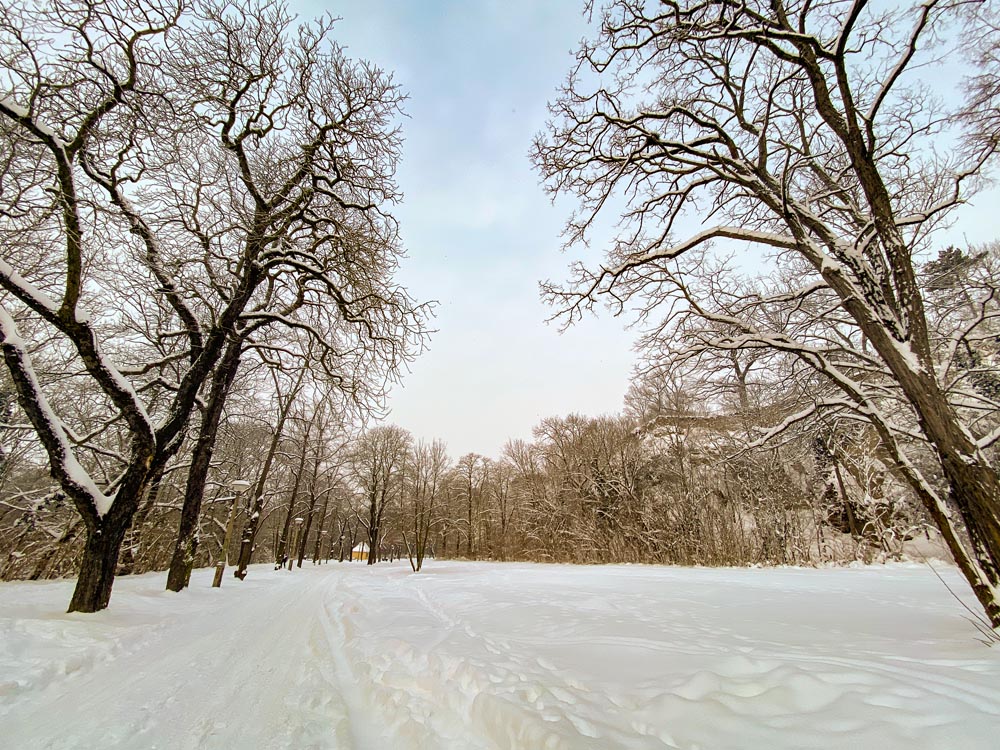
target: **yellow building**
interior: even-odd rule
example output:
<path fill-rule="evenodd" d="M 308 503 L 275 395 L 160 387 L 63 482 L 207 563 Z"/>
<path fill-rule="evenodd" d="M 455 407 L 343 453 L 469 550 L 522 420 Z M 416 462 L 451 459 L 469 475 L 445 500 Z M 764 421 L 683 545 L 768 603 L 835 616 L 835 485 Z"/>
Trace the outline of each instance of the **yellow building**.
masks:
<path fill-rule="evenodd" d="M 367 543 L 362 542 L 353 548 L 351 554 L 351 561 L 367 561 L 369 556 L 369 547 Z"/>

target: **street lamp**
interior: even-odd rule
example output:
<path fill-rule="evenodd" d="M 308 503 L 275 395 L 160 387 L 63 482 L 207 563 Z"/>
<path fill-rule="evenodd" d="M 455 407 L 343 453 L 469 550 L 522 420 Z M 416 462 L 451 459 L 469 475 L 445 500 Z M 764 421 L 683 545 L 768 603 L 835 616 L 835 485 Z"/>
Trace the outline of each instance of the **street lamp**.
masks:
<path fill-rule="evenodd" d="M 220 587 L 226 565 L 228 561 L 228 554 L 236 512 L 239 500 L 243 492 L 251 486 L 251 482 L 241 479 L 237 479 L 230 482 L 230 486 L 233 490 L 234 494 L 230 508 L 224 537 L 222 554 L 215 567 L 215 572 L 212 587 Z"/>

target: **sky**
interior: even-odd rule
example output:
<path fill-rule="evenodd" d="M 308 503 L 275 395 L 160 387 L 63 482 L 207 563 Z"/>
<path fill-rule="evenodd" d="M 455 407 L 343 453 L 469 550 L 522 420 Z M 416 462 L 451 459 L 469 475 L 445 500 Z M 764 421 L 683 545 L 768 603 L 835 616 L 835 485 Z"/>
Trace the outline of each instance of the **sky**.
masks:
<path fill-rule="evenodd" d="M 547 104 L 570 68 L 572 50 L 587 31 L 581 2 L 538 2 L 533 0 L 416 2 L 412 0 L 332 0 L 292 5 L 304 20 L 326 12 L 342 17 L 333 34 L 349 57 L 367 59 L 390 71 L 409 97 L 405 107 L 403 160 L 397 176 L 405 198 L 395 210 L 407 255 L 397 279 L 418 299 L 438 302 L 428 351 L 415 360 L 390 398 L 388 420 L 409 430 L 418 438 L 445 440 L 453 458 L 471 451 L 497 457 L 508 438 L 531 438 L 531 428 L 547 416 L 577 413 L 596 415 L 621 411 L 634 357 L 625 320 L 605 315 L 584 320 L 562 335 L 557 325 L 544 322 L 553 312 L 539 300 L 538 281 L 565 278 L 570 257 L 560 252 L 562 226 L 572 206 L 553 207 L 528 159 L 532 137 L 544 126 Z"/>
<path fill-rule="evenodd" d="M 546 417 L 577 413 L 595 415 L 620 412 L 635 357 L 631 347 L 636 332 L 626 330 L 627 320 L 605 313 L 585 319 L 564 333 L 545 320 L 554 311 L 539 300 L 539 280 L 565 280 L 571 256 L 560 252 L 562 226 L 573 206 L 565 201 L 553 207 L 527 157 L 533 136 L 544 127 L 547 105 L 571 66 L 573 49 L 589 31 L 580 0 L 293 0 L 292 7 L 304 20 L 325 13 L 341 17 L 333 35 L 350 57 L 367 59 L 391 72 L 407 95 L 403 158 L 398 177 L 405 199 L 395 210 L 408 256 L 397 278 L 417 300 L 436 300 L 435 335 L 390 397 L 388 420 L 410 430 L 417 439 L 444 439 L 453 458 L 472 451 L 496 457 L 509 438 L 531 438 L 531 428 Z M 994 190 L 963 214 L 944 242 L 984 241 L 1000 236 L 995 204 L 999 193 Z M 602 250 L 598 237 L 593 252 Z"/>

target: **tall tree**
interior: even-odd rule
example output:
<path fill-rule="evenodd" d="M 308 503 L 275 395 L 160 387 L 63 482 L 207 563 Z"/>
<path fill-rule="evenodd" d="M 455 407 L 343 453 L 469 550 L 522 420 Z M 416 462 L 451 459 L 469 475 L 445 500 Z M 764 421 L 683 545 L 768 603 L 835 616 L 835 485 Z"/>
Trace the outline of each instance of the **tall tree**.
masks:
<path fill-rule="evenodd" d="M 266 454 L 260 468 L 247 503 L 247 510 L 242 533 L 239 553 L 234 576 L 242 580 L 246 577 L 248 567 L 252 558 L 266 500 L 266 490 L 275 458 L 285 434 L 285 426 L 294 404 L 302 389 L 306 370 L 300 370 L 294 382 L 282 388 L 280 379 L 276 373 L 272 373 L 275 387 L 274 395 L 277 401 L 277 409 L 276 420 Z M 293 492 L 292 502 L 296 499 Z"/>
<path fill-rule="evenodd" d="M 324 531 L 327 510 L 330 494 L 335 490 L 346 459 L 345 435 L 342 431 L 345 427 L 331 409 L 322 404 L 314 412 L 314 418 L 318 423 L 318 433 L 313 445 L 313 452 L 308 490 L 308 499 L 304 530 L 299 542 L 296 565 L 301 568 L 305 556 L 309 535 L 318 516 L 314 554 L 314 560 L 318 560 L 321 536 Z M 322 497 L 323 503 L 317 515 L 317 506 Z"/>
<path fill-rule="evenodd" d="M 289 536 L 301 485 L 305 476 L 305 468 L 309 451 L 312 447 L 310 437 L 316 423 L 315 419 L 303 415 L 299 416 L 298 420 L 301 424 L 302 433 L 298 436 L 299 442 L 297 449 L 299 454 L 295 458 L 295 466 L 292 471 L 292 485 L 288 493 L 285 515 L 275 551 L 275 569 L 281 569 L 289 559 L 288 550 Z"/>
<path fill-rule="evenodd" d="M 453 470 L 452 490 L 460 498 L 465 511 L 466 555 L 471 558 L 476 552 L 476 534 L 482 508 L 483 489 L 488 477 L 488 465 L 486 457 L 475 453 L 469 453 L 459 458 Z"/>
<path fill-rule="evenodd" d="M 892 461 L 935 521 L 993 624 L 1000 625 L 1000 481 L 990 447 L 998 436 L 976 430 L 964 407 L 967 393 L 951 388 L 941 376 L 914 259 L 940 221 L 968 196 L 973 180 L 1000 148 L 995 129 L 963 141 L 957 129 L 962 121 L 992 127 L 989 97 L 937 99 L 922 85 L 921 71 L 941 57 L 961 58 L 959 26 L 987 6 L 934 0 L 891 7 L 854 0 L 817 4 L 804 0 L 660 0 L 615 0 L 602 9 L 599 37 L 581 46 L 574 69 L 552 110 L 553 122 L 535 144 L 534 157 L 553 194 L 575 194 L 582 209 L 568 223 L 569 243 L 584 241 L 597 216 L 624 198 L 621 230 L 604 265 L 594 271 L 578 264 L 570 286 L 548 285 L 547 296 L 570 321 L 603 296 L 622 311 L 630 299 L 651 322 L 661 310 L 667 319 L 655 325 L 669 338 L 677 315 L 700 317 L 703 344 L 722 350 L 782 352 L 835 387 L 836 398 L 820 398 L 810 411 L 834 409 L 871 423 Z M 719 240 L 771 252 L 794 276 L 796 283 L 717 301 L 736 280 L 713 263 L 708 247 Z M 831 349 L 813 334 L 824 311 L 851 333 Z M 943 484 L 932 481 L 913 458 L 912 440 L 928 448 Z M 997 49 L 998 26 L 980 22 L 979 44 Z M 790 316 L 807 309 L 813 317 L 805 328 L 787 325 Z M 692 218 L 708 224 L 697 231 L 687 229 Z M 975 75 L 986 63 L 966 69 Z"/>
<path fill-rule="evenodd" d="M 444 443 L 438 439 L 431 442 L 419 441 L 414 446 L 408 458 L 409 464 L 406 474 L 401 517 L 401 533 L 409 561 L 414 572 L 421 570 L 437 520 L 438 504 L 445 492 L 445 481 L 450 463 Z"/>
<path fill-rule="evenodd" d="M 359 519 L 367 531 L 368 565 L 374 564 L 378 559 L 387 511 L 400 494 L 402 485 L 402 474 L 412 438 L 408 432 L 395 425 L 381 425 L 365 431 L 356 442 L 349 460 L 351 473 L 363 496 L 363 510 L 359 512 Z"/>
<path fill-rule="evenodd" d="M 197 439 L 194 445 L 174 552 L 168 573 L 166 589 L 179 592 L 189 584 L 198 542 L 197 532 L 203 497 L 219 426 L 228 394 L 239 367 L 242 341 L 235 337 L 228 341 L 221 359 L 210 382 L 207 402 L 203 411 Z"/>
<path fill-rule="evenodd" d="M 382 386 L 421 340 L 424 312 L 392 280 L 399 252 L 397 226 L 386 207 L 399 198 L 393 178 L 400 142 L 395 123 L 402 97 L 388 75 L 367 63 L 351 63 L 329 39 L 333 22 L 326 20 L 297 29 L 281 2 L 188 3 L 154 0 L 132 3 L 55 0 L 7 4 L 0 15 L 0 54 L 5 66 L 0 91 L 3 256 L 0 260 L 0 345 L 20 403 L 46 451 L 51 473 L 85 522 L 86 544 L 71 611 L 95 611 L 107 607 L 122 541 L 142 498 L 178 450 L 202 388 L 233 336 L 265 319 L 296 327 L 317 340 L 324 363 L 355 352 Z M 103 428 L 78 432 L 55 406 L 34 362 L 46 352 L 60 352 L 98 400 Z M 95 473 L 95 448 L 117 470 Z M 322 331 L 314 323 L 317 317 L 330 321 Z"/>

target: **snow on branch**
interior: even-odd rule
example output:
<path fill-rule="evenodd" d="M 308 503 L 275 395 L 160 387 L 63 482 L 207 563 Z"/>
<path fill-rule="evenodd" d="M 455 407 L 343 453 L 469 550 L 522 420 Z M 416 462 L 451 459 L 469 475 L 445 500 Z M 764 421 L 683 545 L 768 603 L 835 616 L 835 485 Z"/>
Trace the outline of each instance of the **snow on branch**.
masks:
<path fill-rule="evenodd" d="M 19 402 L 30 420 L 46 450 L 53 473 L 84 515 L 85 518 L 94 514 L 98 517 L 105 515 L 111 508 L 114 499 L 104 494 L 76 458 L 65 428 L 50 406 L 32 367 L 30 355 L 13 319 L 4 307 L 0 306 L 0 346 L 17 390 Z"/>

